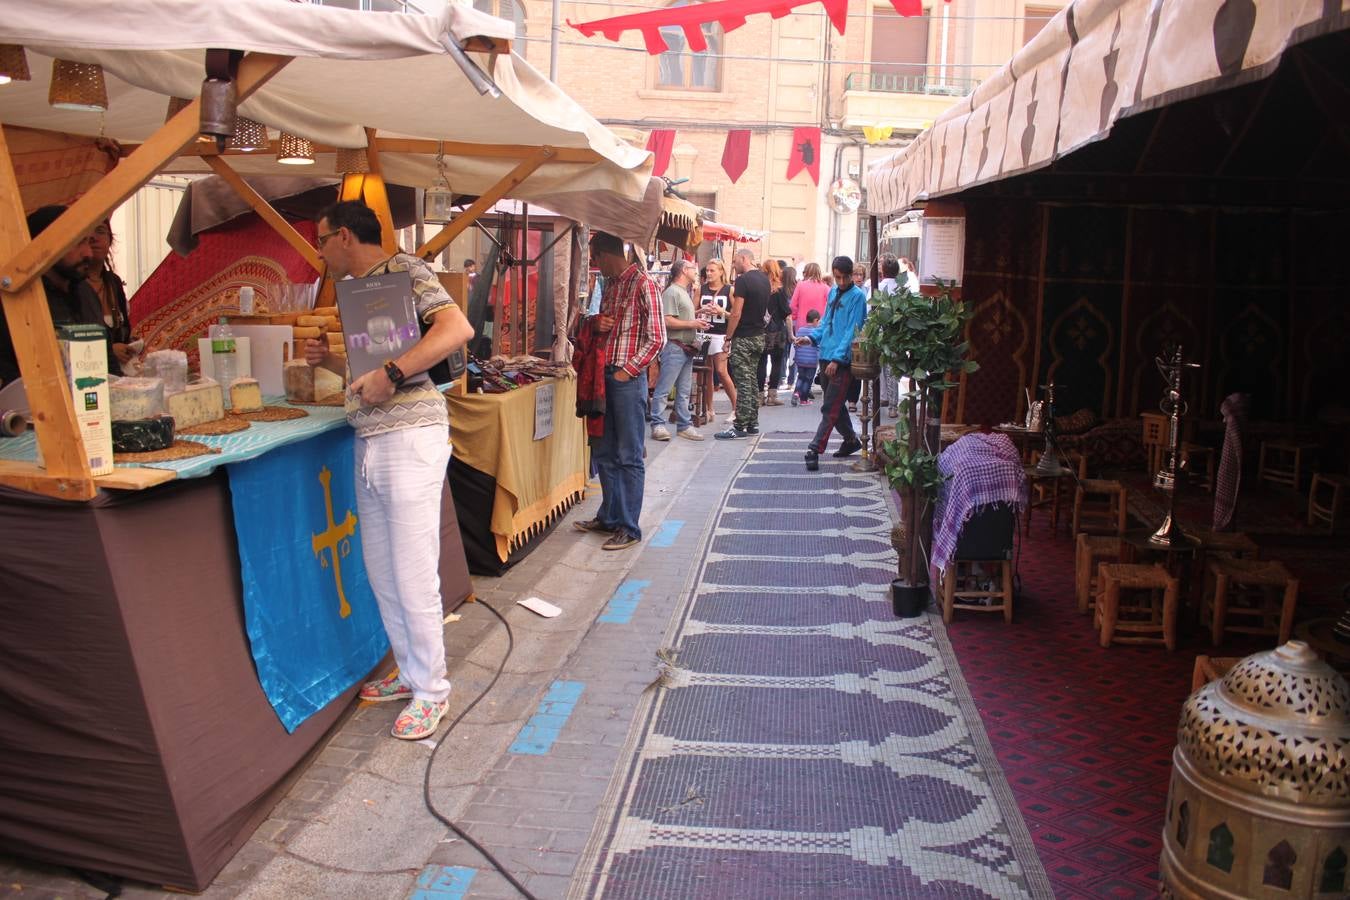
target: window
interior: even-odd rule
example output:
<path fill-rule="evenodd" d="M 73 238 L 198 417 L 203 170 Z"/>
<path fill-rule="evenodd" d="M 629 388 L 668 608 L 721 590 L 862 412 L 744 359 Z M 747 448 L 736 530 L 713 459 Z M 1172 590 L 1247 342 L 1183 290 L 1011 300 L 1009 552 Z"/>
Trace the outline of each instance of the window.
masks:
<path fill-rule="evenodd" d="M 1059 10 L 1054 7 L 1048 7 L 1026 6 L 1024 14 L 1023 35 L 1023 45 L 1029 43 L 1045 26 L 1048 22 Z"/>
<path fill-rule="evenodd" d="M 477 10 L 513 22 L 515 26 L 515 35 L 517 40 L 523 40 L 526 35 L 525 13 L 523 0 L 473 0 L 473 7 Z"/>
<path fill-rule="evenodd" d="M 720 55 L 723 51 L 723 31 L 719 23 L 711 22 L 702 24 L 701 28 L 707 51 L 696 52 L 689 49 L 683 29 L 677 26 L 667 26 L 660 29 L 661 35 L 669 49 L 658 57 L 657 63 L 656 86 L 661 89 L 714 91 L 721 90 L 721 62 Z M 678 0 L 670 6 L 675 7 L 686 5 L 687 0 Z"/>
<path fill-rule="evenodd" d="M 929 55 L 928 45 L 930 25 L 929 10 L 922 16 L 904 17 L 887 8 L 876 10 L 873 17 L 870 60 L 871 64 L 870 89 L 874 91 L 897 91 L 911 93 L 925 92 Z"/>

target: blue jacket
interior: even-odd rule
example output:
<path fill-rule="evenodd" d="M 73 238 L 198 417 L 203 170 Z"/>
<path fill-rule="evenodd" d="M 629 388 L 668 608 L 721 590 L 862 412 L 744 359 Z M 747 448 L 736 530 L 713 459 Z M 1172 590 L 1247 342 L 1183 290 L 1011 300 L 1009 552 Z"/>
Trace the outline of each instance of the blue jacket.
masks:
<path fill-rule="evenodd" d="M 832 362 L 851 363 L 851 345 L 856 335 L 861 329 L 867 313 L 867 298 L 865 293 L 855 285 L 850 284 L 847 290 L 840 294 L 838 286 L 832 287 L 828 296 L 826 310 L 812 340 L 819 348 L 820 361 L 822 365 Z"/>
<path fill-rule="evenodd" d="M 798 346 L 794 350 L 794 360 L 797 365 L 815 367 L 819 360 L 819 352 L 815 343 Z M 797 337 L 804 337 L 814 340 L 819 330 L 814 324 L 798 330 Z"/>

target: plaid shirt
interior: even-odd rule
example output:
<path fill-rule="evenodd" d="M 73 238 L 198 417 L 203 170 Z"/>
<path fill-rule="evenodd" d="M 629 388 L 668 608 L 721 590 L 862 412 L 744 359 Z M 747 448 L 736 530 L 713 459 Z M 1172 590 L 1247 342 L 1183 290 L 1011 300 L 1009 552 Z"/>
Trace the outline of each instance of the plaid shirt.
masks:
<path fill-rule="evenodd" d="M 614 317 L 615 325 L 608 335 L 606 354 L 609 364 L 623 368 L 630 377 L 636 378 L 655 360 L 666 342 L 666 332 L 660 291 L 655 281 L 634 263 L 628 267 L 621 276 L 606 281 L 599 313 Z"/>

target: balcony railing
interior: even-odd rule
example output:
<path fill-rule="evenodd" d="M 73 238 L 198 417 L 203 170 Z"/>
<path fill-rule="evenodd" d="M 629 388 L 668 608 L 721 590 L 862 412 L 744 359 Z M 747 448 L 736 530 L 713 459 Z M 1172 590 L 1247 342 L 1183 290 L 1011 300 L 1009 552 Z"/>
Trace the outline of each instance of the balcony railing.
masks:
<path fill-rule="evenodd" d="M 975 80 L 949 78 L 941 81 L 926 75 L 907 75 L 879 72 L 854 72 L 847 75 L 845 87 L 846 91 L 865 91 L 950 96 L 957 97 L 966 95 L 972 92 L 979 82 Z"/>

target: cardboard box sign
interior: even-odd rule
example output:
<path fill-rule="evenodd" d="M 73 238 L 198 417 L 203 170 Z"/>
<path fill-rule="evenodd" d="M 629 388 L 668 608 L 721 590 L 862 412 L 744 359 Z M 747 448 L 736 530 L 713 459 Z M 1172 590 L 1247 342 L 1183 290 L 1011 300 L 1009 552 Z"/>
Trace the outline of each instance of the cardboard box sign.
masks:
<path fill-rule="evenodd" d="M 57 327 L 57 338 L 73 403 L 77 427 L 83 442 L 87 460 L 93 475 L 111 474 L 114 468 L 111 426 L 111 415 L 108 379 L 106 330 L 98 325 L 65 325 Z M 39 440 L 37 452 L 37 465 L 45 467 Z"/>

